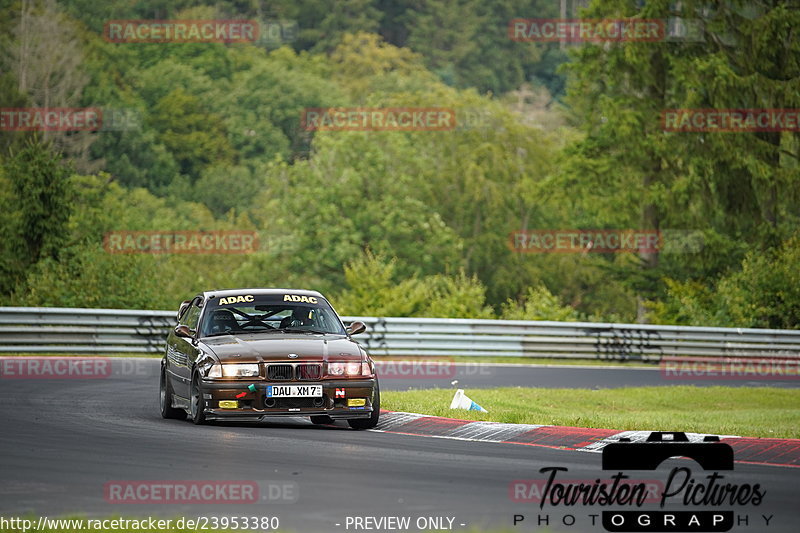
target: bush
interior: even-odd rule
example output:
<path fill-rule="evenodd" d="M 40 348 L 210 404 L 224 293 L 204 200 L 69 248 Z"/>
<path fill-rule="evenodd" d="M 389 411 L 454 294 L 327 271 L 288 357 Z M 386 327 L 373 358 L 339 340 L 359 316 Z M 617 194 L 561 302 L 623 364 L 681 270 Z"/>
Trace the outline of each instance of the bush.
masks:
<path fill-rule="evenodd" d="M 553 295 L 543 284 L 535 287 L 529 287 L 521 301 L 509 300 L 503 304 L 500 318 L 510 320 L 541 320 L 564 321 L 580 321 L 580 315 L 574 308 L 562 304 L 557 296 Z"/>
<path fill-rule="evenodd" d="M 782 244 L 779 248 L 765 252 L 750 251 L 742 261 L 741 270 L 727 274 L 709 287 L 696 282 L 681 282 L 667 279 L 668 293 L 663 303 L 650 303 L 651 319 L 657 323 L 670 323 L 674 324 L 793 329 L 800 327 L 800 271 L 797 267 L 800 262 L 800 237 L 793 237 Z"/>
<path fill-rule="evenodd" d="M 491 308 L 485 305 L 485 287 L 474 277 L 470 277 L 462 272 L 455 276 L 437 275 L 421 277 L 414 276 L 398 282 L 396 271 L 396 259 L 387 260 L 368 251 L 361 257 L 345 266 L 345 280 L 349 287 L 335 297 L 336 310 L 344 315 L 461 318 L 494 318 Z"/>

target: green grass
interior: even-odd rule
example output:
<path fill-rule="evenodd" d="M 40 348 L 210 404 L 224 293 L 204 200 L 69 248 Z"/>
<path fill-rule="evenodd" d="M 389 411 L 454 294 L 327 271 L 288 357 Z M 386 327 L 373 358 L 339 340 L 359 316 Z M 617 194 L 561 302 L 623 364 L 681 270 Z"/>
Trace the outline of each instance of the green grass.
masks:
<path fill-rule="evenodd" d="M 449 406 L 455 391 L 451 389 L 443 389 L 382 392 L 382 408 L 392 410 L 471 420 L 631 430 L 656 430 L 724 434 L 755 437 L 800 438 L 800 389 L 768 388 L 675 386 L 671 387 L 638 387 L 596 390 L 523 388 L 466 389 L 465 394 L 490 412 L 451 410 Z"/>

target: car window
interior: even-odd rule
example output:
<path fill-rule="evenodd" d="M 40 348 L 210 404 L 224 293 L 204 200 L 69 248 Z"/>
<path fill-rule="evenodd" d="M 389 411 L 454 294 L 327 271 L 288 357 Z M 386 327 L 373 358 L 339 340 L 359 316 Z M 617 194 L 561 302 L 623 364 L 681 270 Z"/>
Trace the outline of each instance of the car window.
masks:
<path fill-rule="evenodd" d="M 259 333 L 289 328 L 297 330 L 313 331 L 343 335 L 345 332 L 340 320 L 327 302 L 320 298 L 313 302 L 282 302 L 273 297 L 269 298 L 254 297 L 252 301 L 227 303 L 226 299 L 209 300 L 209 311 L 205 314 L 201 328 L 201 336 L 230 333 Z"/>
<path fill-rule="evenodd" d="M 193 303 L 186 312 L 181 319 L 180 324 L 188 326 L 190 329 L 195 330 L 197 329 L 197 325 L 201 310 L 200 306 L 199 308 L 193 301 Z"/>

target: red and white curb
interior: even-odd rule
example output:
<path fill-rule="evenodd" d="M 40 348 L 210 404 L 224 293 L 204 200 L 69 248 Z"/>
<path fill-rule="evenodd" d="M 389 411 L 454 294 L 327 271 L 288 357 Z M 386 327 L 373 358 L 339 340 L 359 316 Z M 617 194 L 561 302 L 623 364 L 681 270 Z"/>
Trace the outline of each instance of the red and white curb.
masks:
<path fill-rule="evenodd" d="M 518 424 L 509 424 L 490 422 L 470 421 L 438 417 L 413 413 L 397 412 L 382 412 L 378 425 L 373 431 L 396 433 L 403 433 L 412 435 L 461 440 L 487 442 L 507 442 L 518 435 L 543 427 L 538 425 Z"/>
<path fill-rule="evenodd" d="M 645 442 L 650 434 L 650 431 L 624 431 L 615 434 L 610 437 L 604 438 L 585 447 L 579 449 L 580 451 L 599 452 L 609 443 L 616 442 L 622 438 L 626 438 L 633 442 Z M 693 433 L 684 433 L 691 443 L 703 442 L 705 437 L 710 436 L 717 436 L 720 440 L 741 438 L 739 436 L 729 435 L 703 434 Z"/>
<path fill-rule="evenodd" d="M 412 413 L 383 411 L 378 424 L 372 431 L 457 440 L 536 446 L 577 451 L 599 453 L 608 443 L 617 442 L 621 438 L 628 438 L 633 442 L 643 442 L 651 431 L 626 431 L 544 425 L 516 424 L 462 420 Z M 800 439 L 751 438 L 728 435 L 714 435 L 733 447 L 735 462 L 779 466 L 800 467 Z M 702 442 L 705 437 L 712 434 L 685 433 L 691 442 Z"/>

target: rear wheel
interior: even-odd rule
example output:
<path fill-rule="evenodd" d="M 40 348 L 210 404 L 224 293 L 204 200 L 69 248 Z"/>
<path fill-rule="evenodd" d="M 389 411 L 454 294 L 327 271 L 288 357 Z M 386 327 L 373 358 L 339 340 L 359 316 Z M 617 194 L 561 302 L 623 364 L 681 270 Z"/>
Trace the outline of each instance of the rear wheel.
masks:
<path fill-rule="evenodd" d="M 202 395 L 199 385 L 199 380 L 196 374 L 192 381 L 190 398 L 190 415 L 194 424 L 201 425 L 206 423 L 205 412 L 205 400 Z"/>
<path fill-rule="evenodd" d="M 351 428 L 359 430 L 370 429 L 374 428 L 378 424 L 380 413 L 380 391 L 378 382 L 376 381 L 372 401 L 372 406 L 373 410 L 369 418 L 355 419 L 349 419 L 348 422 Z"/>
<path fill-rule="evenodd" d="M 333 420 L 330 416 L 326 415 L 316 415 L 310 417 L 311 422 L 314 424 L 324 425 L 333 424 Z"/>
<path fill-rule="evenodd" d="M 167 379 L 165 368 L 162 365 L 160 376 L 160 391 L 159 395 L 161 416 L 166 419 L 175 419 L 184 420 L 186 417 L 186 412 L 182 409 L 173 408 L 171 403 L 172 401 L 172 390 L 170 384 Z"/>

